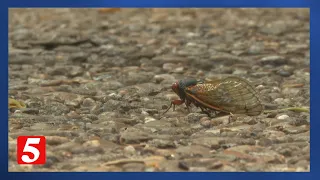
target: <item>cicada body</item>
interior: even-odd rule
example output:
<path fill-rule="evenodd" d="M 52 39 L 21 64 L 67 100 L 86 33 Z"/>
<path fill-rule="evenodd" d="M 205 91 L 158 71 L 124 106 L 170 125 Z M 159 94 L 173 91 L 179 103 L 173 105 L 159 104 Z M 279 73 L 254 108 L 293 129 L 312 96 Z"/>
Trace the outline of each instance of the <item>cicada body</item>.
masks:
<path fill-rule="evenodd" d="M 223 79 L 210 82 L 199 81 L 194 79 L 190 79 L 182 80 L 175 82 L 172 86 L 172 90 L 181 98 L 178 100 L 172 100 L 171 105 L 166 112 L 173 106 L 178 105 L 185 103 L 188 109 L 191 104 L 193 104 L 197 107 L 200 107 L 202 111 L 207 113 L 208 110 L 216 111 L 233 114 L 245 114 L 250 116 L 254 116 L 258 115 L 262 113 L 264 108 L 254 87 L 246 80 L 241 78 L 235 77 L 228 77 Z"/>

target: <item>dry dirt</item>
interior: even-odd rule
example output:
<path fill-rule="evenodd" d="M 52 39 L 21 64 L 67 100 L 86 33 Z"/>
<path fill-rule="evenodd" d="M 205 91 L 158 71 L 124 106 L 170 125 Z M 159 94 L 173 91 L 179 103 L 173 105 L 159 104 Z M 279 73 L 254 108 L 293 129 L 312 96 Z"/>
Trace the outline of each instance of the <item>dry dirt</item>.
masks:
<path fill-rule="evenodd" d="M 310 49 L 309 9 L 10 9 L 9 14 L 9 97 L 22 103 L 21 107 L 17 106 L 9 109 L 9 171 L 203 171 L 310 171 L 310 115 L 308 111 L 310 100 Z M 169 110 L 166 114 L 162 114 L 176 95 L 171 89 L 171 84 L 183 78 L 211 79 L 233 76 L 244 78 L 251 82 L 259 94 L 265 106 L 266 112 L 258 116 L 235 115 L 230 121 L 229 116 L 209 117 L 194 106 L 189 113 L 184 105 L 178 106 L 175 111 Z M 18 165 L 16 161 L 16 138 L 21 135 L 45 135 L 47 139 L 47 160 L 45 165 Z"/>

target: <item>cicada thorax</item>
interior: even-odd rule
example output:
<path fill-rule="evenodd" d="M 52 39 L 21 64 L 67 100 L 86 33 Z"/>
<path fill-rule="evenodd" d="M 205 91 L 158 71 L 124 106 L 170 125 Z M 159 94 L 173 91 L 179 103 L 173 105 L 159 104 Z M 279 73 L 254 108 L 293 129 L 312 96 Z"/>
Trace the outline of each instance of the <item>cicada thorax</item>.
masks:
<path fill-rule="evenodd" d="M 187 96 L 186 91 L 185 93 L 186 88 L 192 87 L 198 84 L 199 83 L 201 83 L 201 81 L 194 79 L 183 79 L 185 80 L 181 80 L 173 84 L 172 87 L 173 91 L 179 96 L 182 101 L 186 100 Z"/>
<path fill-rule="evenodd" d="M 200 107 L 202 111 L 207 110 L 219 111 L 222 112 L 236 114 L 246 114 L 250 116 L 258 115 L 263 111 L 263 107 L 257 93 L 252 85 L 247 81 L 241 78 L 235 77 L 228 77 L 223 79 L 210 82 L 198 81 L 194 79 L 185 80 L 181 80 L 175 83 L 172 88 L 179 96 L 181 100 L 176 100 L 171 103 L 177 105 L 184 103 L 186 104 L 187 108 L 193 103 L 196 107 Z"/>

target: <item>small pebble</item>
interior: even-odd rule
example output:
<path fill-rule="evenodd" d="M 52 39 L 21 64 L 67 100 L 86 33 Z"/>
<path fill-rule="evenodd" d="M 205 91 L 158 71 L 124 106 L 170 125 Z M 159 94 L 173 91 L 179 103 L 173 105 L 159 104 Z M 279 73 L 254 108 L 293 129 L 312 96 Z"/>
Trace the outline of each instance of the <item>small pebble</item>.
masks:
<path fill-rule="evenodd" d="M 177 67 L 177 65 L 172 63 L 164 63 L 162 69 L 163 67 L 163 70 L 167 71 L 171 71 Z"/>
<path fill-rule="evenodd" d="M 287 115 L 281 115 L 277 117 L 277 119 L 282 120 L 289 118 L 289 116 Z"/>
<path fill-rule="evenodd" d="M 31 114 L 39 114 L 39 110 L 34 108 L 23 108 L 19 110 L 22 112 L 20 113 Z"/>
<path fill-rule="evenodd" d="M 98 140 L 90 140 L 92 141 L 88 141 L 83 144 L 84 146 L 89 147 L 99 147 L 100 145 L 100 141 Z"/>
<path fill-rule="evenodd" d="M 203 127 L 207 128 L 210 128 L 212 125 L 211 120 L 207 117 L 203 117 L 200 119 L 200 123 Z"/>
<path fill-rule="evenodd" d="M 150 114 L 149 113 L 143 110 L 142 109 L 141 114 L 146 116 Z M 146 122 L 146 119 L 145 120 Z"/>
<path fill-rule="evenodd" d="M 273 101 L 276 102 L 278 104 L 282 104 L 282 103 L 284 99 L 282 98 L 277 98 Z"/>
<path fill-rule="evenodd" d="M 127 146 L 124 148 L 124 150 L 125 152 L 129 154 L 134 154 L 136 152 L 135 148 L 131 145 Z"/>
<path fill-rule="evenodd" d="M 173 72 L 177 73 L 181 73 L 184 72 L 184 67 L 177 67 L 179 68 L 175 68 Z"/>
<path fill-rule="evenodd" d="M 149 116 L 144 119 L 145 121 L 145 123 L 152 122 L 152 121 L 156 121 L 157 120 Z"/>
<path fill-rule="evenodd" d="M 95 105 L 95 101 L 93 99 L 89 98 L 85 98 L 83 101 L 83 106 L 86 107 L 91 107 Z"/>

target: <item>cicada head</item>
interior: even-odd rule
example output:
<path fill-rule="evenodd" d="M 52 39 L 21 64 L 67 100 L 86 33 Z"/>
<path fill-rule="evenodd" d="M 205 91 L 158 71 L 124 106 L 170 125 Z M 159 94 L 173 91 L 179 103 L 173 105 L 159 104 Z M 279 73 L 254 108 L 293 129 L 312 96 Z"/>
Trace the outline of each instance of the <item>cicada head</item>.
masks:
<path fill-rule="evenodd" d="M 186 97 L 185 88 L 196 85 L 199 82 L 195 79 L 183 79 L 185 80 L 181 80 L 176 82 L 172 84 L 172 90 L 179 96 L 181 100 L 185 100 Z"/>

